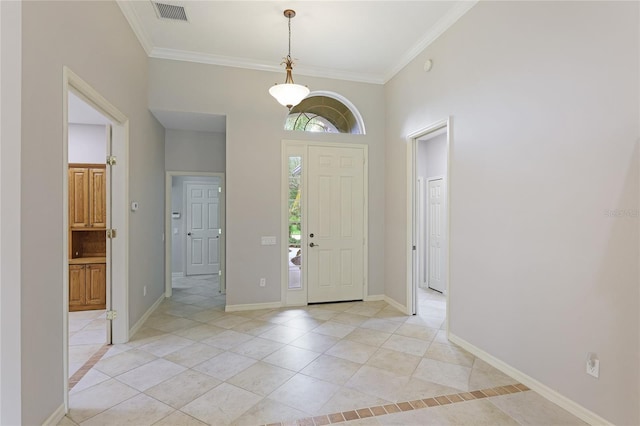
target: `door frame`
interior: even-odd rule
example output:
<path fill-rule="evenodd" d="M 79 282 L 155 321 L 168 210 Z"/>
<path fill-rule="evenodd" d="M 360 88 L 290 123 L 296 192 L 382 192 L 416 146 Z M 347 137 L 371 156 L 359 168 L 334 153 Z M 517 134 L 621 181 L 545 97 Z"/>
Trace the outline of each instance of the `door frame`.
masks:
<path fill-rule="evenodd" d="M 69 359 L 68 319 L 69 287 L 69 236 L 67 231 L 69 226 L 68 197 L 68 92 L 72 92 L 112 122 L 111 155 L 117 156 L 117 165 L 111 169 L 111 186 L 109 190 L 112 196 L 107 198 L 107 219 L 111 226 L 119 231 L 117 238 L 107 240 L 107 309 L 118 311 L 117 317 L 111 323 L 112 343 L 126 343 L 129 339 L 129 273 L 128 254 L 129 240 L 128 189 L 129 118 L 92 87 L 65 65 L 63 69 L 63 171 L 63 230 L 62 259 L 63 265 L 62 290 L 63 328 L 63 348 L 64 400 L 65 412 L 69 411 L 69 391 L 68 383 Z"/>
<path fill-rule="evenodd" d="M 417 245 L 419 241 L 418 210 L 416 188 L 417 176 L 418 146 L 419 140 L 444 130 L 446 134 L 446 174 L 445 178 L 446 188 L 446 196 L 445 215 L 447 222 L 445 230 L 447 243 L 447 248 L 445 252 L 446 302 L 446 332 L 448 338 L 450 318 L 450 259 L 451 245 L 450 241 L 451 219 L 450 197 L 451 191 L 450 179 L 451 173 L 451 116 L 410 134 L 408 138 L 407 160 L 407 192 L 406 221 L 407 225 L 406 234 L 406 278 L 406 314 L 411 315 L 417 313 L 417 289 L 419 278 L 419 262 L 417 256 Z"/>
<path fill-rule="evenodd" d="M 171 206 L 172 194 L 172 181 L 173 177 L 187 176 L 200 177 L 216 177 L 220 179 L 220 186 L 222 190 L 220 198 L 220 224 L 222 232 L 220 240 L 220 266 L 221 274 L 219 278 L 220 290 L 222 294 L 226 294 L 226 205 L 225 201 L 226 197 L 225 177 L 225 173 L 207 172 L 171 171 L 166 171 L 165 174 L 165 270 L 165 297 L 172 297 L 172 271 L 171 264 L 173 235 L 171 231 L 171 219 L 172 210 Z M 186 202 L 183 196 L 182 205 Z"/>
<path fill-rule="evenodd" d="M 320 147 L 343 148 L 362 149 L 364 157 L 363 182 L 364 209 L 363 214 L 363 233 L 364 237 L 363 258 L 363 300 L 367 300 L 368 296 L 368 245 L 369 241 L 368 232 L 369 193 L 368 182 L 369 176 L 368 145 L 364 144 L 320 142 L 283 139 L 281 143 L 281 261 L 281 306 L 303 306 L 308 304 L 308 292 L 306 275 L 307 271 L 306 263 L 307 255 L 306 233 L 307 202 L 306 198 L 308 194 L 304 192 L 302 196 L 303 201 L 302 208 L 301 234 L 302 264 L 303 273 L 301 275 L 302 289 L 288 290 L 288 283 L 288 198 L 289 194 L 288 183 L 288 169 L 287 164 L 288 148 L 296 148 L 303 152 L 303 185 L 306 185 L 306 180 L 308 148 L 313 146 Z M 291 294 L 295 294 L 293 298 L 287 297 Z"/>

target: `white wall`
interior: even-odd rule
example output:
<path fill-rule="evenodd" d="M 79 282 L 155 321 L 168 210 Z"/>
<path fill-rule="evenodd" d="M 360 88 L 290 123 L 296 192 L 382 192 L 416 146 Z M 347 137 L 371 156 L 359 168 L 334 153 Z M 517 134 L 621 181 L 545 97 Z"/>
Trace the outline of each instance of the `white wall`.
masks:
<path fill-rule="evenodd" d="M 0 172 L 0 349 L 0 425 L 16 425 L 22 423 L 22 392 L 21 295 L 21 269 L 20 265 L 21 229 L 21 206 L 20 202 L 21 190 L 20 174 L 21 164 L 20 144 L 21 138 L 21 44 L 22 6 L 21 2 L 0 2 Z"/>
<path fill-rule="evenodd" d="M 430 139 L 418 141 L 418 163 L 417 172 L 418 176 L 426 179 L 434 177 L 445 177 L 447 161 L 446 156 L 446 134 L 441 134 Z"/>
<path fill-rule="evenodd" d="M 389 295 L 401 303 L 406 299 L 406 165 L 407 135 L 448 116 L 452 116 L 450 332 L 616 424 L 639 424 L 639 337 L 638 210 L 639 206 L 638 163 L 639 109 L 639 4 L 635 2 L 480 2 L 386 85 L 387 125 L 386 173 L 386 253 L 385 274 Z M 589 350 L 598 353 L 602 368 L 598 381 L 585 374 L 585 357 Z M 422 64 L 431 57 L 434 70 L 425 74 Z"/>
<path fill-rule="evenodd" d="M 70 123 L 68 127 L 68 141 L 69 145 L 68 154 L 68 163 L 74 163 L 105 164 L 107 152 L 107 127 L 103 125 L 75 124 Z"/>
<path fill-rule="evenodd" d="M 376 85 L 298 76 L 296 80 L 299 84 L 306 84 L 313 90 L 327 90 L 337 92 L 349 99 L 361 111 L 368 135 L 310 134 L 282 130 L 288 110 L 280 105 L 268 94 L 268 88 L 284 74 L 166 60 L 150 59 L 150 92 L 149 105 L 152 110 L 187 111 L 227 116 L 226 156 L 227 280 L 227 303 L 231 305 L 273 302 L 279 302 L 281 298 L 281 242 L 273 246 L 260 246 L 260 236 L 281 235 L 281 140 L 294 139 L 369 144 L 369 294 L 384 294 L 383 267 L 384 241 L 382 231 L 384 224 L 384 109 L 383 86 Z M 259 287 L 259 278 L 264 276 L 270 285 Z"/>
<path fill-rule="evenodd" d="M 22 382 L 22 424 L 42 424 L 63 402 L 63 299 L 63 255 L 61 251 L 64 232 L 63 225 L 63 175 L 65 171 L 63 152 L 63 66 L 67 66 L 93 87 L 130 119 L 129 169 L 129 196 L 140 203 L 139 211 L 129 216 L 129 317 L 132 326 L 164 292 L 163 245 L 164 219 L 161 213 L 164 209 L 164 130 L 147 109 L 147 57 L 115 2 L 29 1 L 22 3 L 22 123 L 32 123 L 22 127 L 21 220 L 21 304 L 22 364 L 19 368 Z M 147 295 L 143 296 L 142 286 L 147 286 Z"/>
<path fill-rule="evenodd" d="M 225 172 L 225 147 L 226 137 L 225 133 L 205 132 L 167 129 L 165 133 L 165 170 L 170 171 L 213 172 Z"/>

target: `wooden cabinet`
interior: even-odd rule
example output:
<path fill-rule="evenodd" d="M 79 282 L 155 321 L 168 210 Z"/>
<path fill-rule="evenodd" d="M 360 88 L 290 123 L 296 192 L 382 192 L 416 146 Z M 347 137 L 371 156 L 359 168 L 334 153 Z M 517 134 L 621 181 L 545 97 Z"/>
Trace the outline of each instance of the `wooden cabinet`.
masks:
<path fill-rule="evenodd" d="M 69 311 L 106 309 L 106 226 L 107 222 L 106 201 L 106 166 L 98 164 L 70 164 L 68 173 L 69 179 Z"/>
<path fill-rule="evenodd" d="M 85 165 L 75 164 L 69 166 L 69 225 L 71 229 L 84 228 L 106 228 L 106 166 L 102 165 Z"/>
<path fill-rule="evenodd" d="M 106 305 L 106 263 L 89 263 L 85 264 L 69 264 L 69 311 L 79 311 L 86 310 L 105 309 Z"/>

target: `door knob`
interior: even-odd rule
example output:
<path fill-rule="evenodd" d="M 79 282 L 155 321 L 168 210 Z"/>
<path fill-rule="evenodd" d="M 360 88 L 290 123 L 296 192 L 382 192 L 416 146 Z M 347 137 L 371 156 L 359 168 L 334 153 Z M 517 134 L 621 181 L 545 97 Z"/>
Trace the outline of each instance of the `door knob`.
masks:
<path fill-rule="evenodd" d="M 190 236 L 193 234 L 190 232 L 188 232 L 187 235 Z"/>
<path fill-rule="evenodd" d="M 314 233 L 310 233 L 309 237 L 312 238 L 314 237 Z"/>
<path fill-rule="evenodd" d="M 309 244 L 309 247 L 315 247 L 319 246 L 319 245 L 312 242 L 312 243 Z"/>

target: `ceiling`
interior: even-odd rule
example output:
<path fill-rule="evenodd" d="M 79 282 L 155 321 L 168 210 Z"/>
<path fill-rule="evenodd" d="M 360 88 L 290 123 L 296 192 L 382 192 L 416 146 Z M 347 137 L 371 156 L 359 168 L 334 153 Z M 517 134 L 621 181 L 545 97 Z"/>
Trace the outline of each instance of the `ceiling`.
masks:
<path fill-rule="evenodd" d="M 280 62 L 287 53 L 288 43 L 287 19 L 283 15 L 284 9 L 292 8 L 298 13 L 292 20 L 292 56 L 294 60 L 294 77 L 306 75 L 381 84 L 386 82 L 475 4 L 477 0 L 469 1 L 447 0 L 443 1 L 423 0 L 401 1 L 338 1 L 334 0 L 282 1 L 199 1 L 153 0 L 162 3 L 184 7 L 188 22 L 159 18 L 151 0 L 137 1 L 119 1 L 118 3 L 148 55 L 155 58 L 164 58 L 281 72 L 284 81 L 284 72 Z"/>
<path fill-rule="evenodd" d="M 280 72 L 283 82 L 285 75 L 281 60 L 287 54 L 288 42 L 287 20 L 282 13 L 286 9 L 295 9 L 296 15 L 291 21 L 292 32 L 291 53 L 294 60 L 294 77 L 298 83 L 305 84 L 303 75 L 379 84 L 384 84 L 476 4 L 477 0 L 462 1 L 456 0 L 363 1 L 313 0 L 293 1 L 153 0 L 159 3 L 183 7 L 188 22 L 161 18 L 152 0 L 118 0 L 118 4 L 149 57 Z M 226 125 L 225 117 L 196 113 L 152 110 L 153 114 L 166 129 L 224 132 Z"/>

